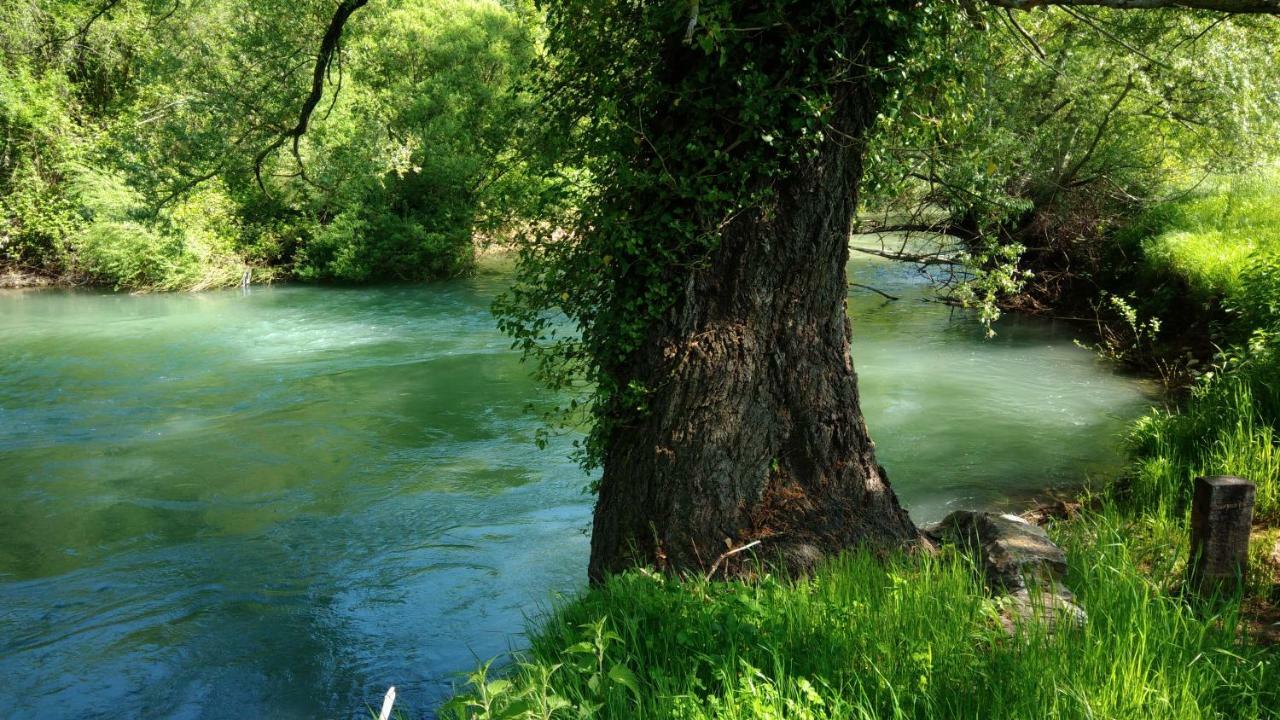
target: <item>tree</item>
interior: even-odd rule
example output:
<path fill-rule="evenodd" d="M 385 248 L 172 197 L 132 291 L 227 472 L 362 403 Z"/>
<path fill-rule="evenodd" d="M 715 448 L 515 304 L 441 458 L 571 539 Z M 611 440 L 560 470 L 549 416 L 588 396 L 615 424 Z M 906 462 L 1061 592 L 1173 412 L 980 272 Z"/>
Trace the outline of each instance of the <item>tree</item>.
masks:
<path fill-rule="evenodd" d="M 498 308 L 502 323 L 552 383 L 564 387 L 583 380 L 594 388 L 584 409 L 593 423 L 583 459 L 602 466 L 589 572 L 593 580 L 640 562 L 674 570 L 741 569 L 747 547 L 797 570 L 853 544 L 895 548 L 917 542 L 917 532 L 890 487 L 859 408 L 845 304 L 847 246 L 868 135 L 877 118 L 891 117 L 908 81 L 927 84 L 928 74 L 911 76 L 913 57 L 964 17 L 953 7 L 896 0 L 626 2 L 566 0 L 549 8 L 547 101 L 575 152 L 571 157 L 597 180 L 582 200 L 567 232 L 537 234 L 522 249 L 520 281 Z M 1192 0 L 1191 5 L 1235 12 L 1276 12 L 1270 0 Z M 1175 5 L 1161 0 L 1093 0 L 1089 4 L 1119 7 Z M 579 332 L 563 337 L 557 313 L 567 315 Z M 1024 10 L 1034 4 L 1007 0 L 997 3 Z"/>
<path fill-rule="evenodd" d="M 1267 17 L 1190 12 L 1097 12 L 1070 8 L 1015 16 L 992 6 L 976 17 L 992 31 L 951 33 L 943 55 L 952 61 L 955 77 L 912 94 L 893 126 L 879 128 L 869 149 L 859 229 L 944 233 L 945 258 L 923 254 L 952 298 L 964 299 L 990 320 L 998 314 L 997 301 L 1028 310 L 1048 310 L 1057 315 L 1088 315 L 1111 278 L 1125 273 L 1114 229 L 1131 223 L 1152 202 L 1188 191 L 1215 174 L 1237 174 L 1278 155 L 1280 96 L 1273 88 L 1274 69 L 1280 60 Z M 962 251 L 968 260 L 962 273 L 948 273 Z M 1132 277 L 1114 286 L 1133 286 Z"/>
<path fill-rule="evenodd" d="M 504 162 L 531 96 L 519 90 L 536 54 L 540 20 L 531 0 L 500 3 L 496 0 L 235 0 L 182 3 L 130 0 L 35 0 L 0 7 L 0 270 L 134 289 L 188 289 L 240 283 L 248 264 L 256 281 L 287 273 L 298 279 L 355 282 L 432 279 L 464 274 L 474 267 L 476 237 L 501 234 L 536 186 Z"/>

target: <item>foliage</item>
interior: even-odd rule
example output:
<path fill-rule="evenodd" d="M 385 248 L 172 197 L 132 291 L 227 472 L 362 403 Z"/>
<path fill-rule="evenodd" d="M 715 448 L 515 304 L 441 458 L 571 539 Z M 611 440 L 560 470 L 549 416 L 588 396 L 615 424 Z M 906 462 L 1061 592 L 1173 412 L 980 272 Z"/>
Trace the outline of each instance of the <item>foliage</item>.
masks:
<path fill-rule="evenodd" d="M 400 3 L 373 12 L 353 29 L 347 45 L 348 86 L 329 114 L 318 123 L 304 150 L 311 183 L 299 182 L 289 188 L 313 217 L 333 219 L 316 224 L 313 241 L 299 254 L 299 275 L 304 278 L 348 280 L 416 280 L 460 274 L 470 269 L 474 235 L 495 233 L 512 221 L 512 210 L 532 183 L 511 155 L 511 133 L 531 107 L 528 95 L 515 90 L 525 70 L 533 63 L 536 19 L 529 8 L 519 14 L 493 3 L 470 0 L 439 0 L 431 4 Z"/>
<path fill-rule="evenodd" d="M 531 100 L 517 89 L 536 52 L 540 21 L 530 4 L 479 0 L 374 3 L 347 27 L 339 61 L 329 72 L 326 97 L 296 151 L 263 152 L 295 123 L 311 78 L 311 60 L 334 7 L 328 0 L 294 2 L 229 0 L 190 4 L 118 3 L 99 13 L 101 3 L 84 0 L 43 0 L 0 8 L 0 264 L 133 289 L 195 289 L 236 281 L 243 265 L 272 266 L 310 280 L 419 280 L 468 272 L 476 236 L 503 233 L 537 186 L 522 170 L 511 141 Z M 81 202 L 87 176 L 107 178 L 129 197 L 117 214 Z"/>
<path fill-rule="evenodd" d="M 571 0 L 547 5 L 547 58 L 539 75 L 545 136 L 560 139 L 551 151 L 550 188 L 577 197 L 574 206 L 522 239 L 515 287 L 496 305 L 501 326 L 536 365 L 539 376 L 553 387 L 581 390 L 582 396 L 567 408 L 569 422 L 589 418 L 592 428 L 580 458 L 589 466 L 599 461 L 604 440 L 618 419 L 644 412 L 649 388 L 627 375 L 634 356 L 695 272 L 705 268 L 727 225 L 739 214 L 767 208 L 779 181 L 817 152 L 832 130 L 848 78 L 872 75 L 873 93 L 888 86 L 886 58 L 911 39 L 944 27 L 941 8 L 842 0 L 827 3 L 702 1 L 691 7 L 684 3 Z"/>
<path fill-rule="evenodd" d="M 987 32 L 955 33 L 930 54 L 934 63 L 949 63 L 953 71 L 907 99 L 902 113 L 883 125 L 871 149 L 866 201 L 873 210 L 866 224 L 895 224 L 880 213 L 912 217 L 941 208 L 946 220 L 926 223 L 975 247 L 968 270 L 980 288 L 961 297 L 990 316 L 997 301 L 1034 309 L 1078 303 L 1080 310 L 1095 295 L 1101 275 L 1111 272 L 1110 234 L 1153 200 L 1183 191 L 1210 173 L 1236 173 L 1277 152 L 1280 99 L 1272 76 L 1278 61 L 1273 20 L 1194 13 L 1138 13 L 1077 8 L 1052 8 L 1016 17 L 991 8 L 969 16 Z M 1003 278 L 1021 270 L 1025 281 L 993 295 L 987 274 Z M 988 251 L 992 244 L 1018 250 L 1016 262 Z"/>
<path fill-rule="evenodd" d="M 1280 333 L 1280 215 L 1276 211 L 1280 188 L 1272 174 L 1222 184 L 1219 190 L 1154 209 L 1140 228 L 1157 231 L 1142 242 L 1149 273 L 1176 275 L 1200 298 L 1221 299 L 1228 311 L 1227 324 L 1220 332 L 1227 349 L 1218 353 L 1216 367 L 1204 373 L 1180 407 L 1155 411 L 1136 424 L 1128 441 L 1135 461 L 1126 482 L 1119 490 L 1140 505 L 1162 504 L 1170 511 L 1183 511 L 1189 499 L 1192 479 L 1200 475 L 1234 474 L 1254 480 L 1258 487 L 1257 515 L 1269 520 L 1280 519 Z"/>
<path fill-rule="evenodd" d="M 1108 294 L 1104 290 L 1100 304 L 1094 308 L 1100 318 L 1105 312 L 1117 318 L 1118 322 L 1109 324 L 1098 320 L 1098 341 L 1090 348 L 1106 360 L 1121 365 L 1131 361 L 1140 353 L 1149 351 L 1155 345 L 1160 334 L 1162 323 L 1159 317 L 1142 316 L 1134 304 L 1135 300 L 1132 293 L 1127 297 Z M 1084 343 L 1077 340 L 1077 346 L 1086 347 Z"/>
<path fill-rule="evenodd" d="M 65 78 L 38 75 L 26 62 L 0 63 L 0 191 L 0 264 L 23 269 L 44 270 L 65 263 L 65 248 L 61 241 L 77 226 L 74 208 L 56 189 L 61 177 L 57 166 L 75 157 L 77 148 L 74 129 L 70 123 L 67 102 L 68 87 Z"/>
<path fill-rule="evenodd" d="M 1018 267 L 1018 261 L 1026 248 L 1018 244 L 1001 243 L 990 237 L 983 237 L 972 243 L 974 249 L 959 253 L 957 260 L 972 271 L 973 277 L 960 284 L 955 292 L 955 298 L 965 307 L 976 308 L 978 320 L 985 330 L 988 338 L 995 336 L 994 324 L 1000 317 L 999 300 L 1020 291 L 1030 273 Z"/>
<path fill-rule="evenodd" d="M 215 185 L 207 185 L 158 215 L 152 215 L 138 192 L 129 187 L 119 175 L 106 174 L 92 168 L 81 167 L 70 170 L 69 194 L 83 216 L 83 228 L 70 236 L 76 274 L 113 287 L 148 290 L 199 289 L 233 285 L 240 281 L 244 264 L 233 248 L 239 229 L 230 198 Z"/>
<path fill-rule="evenodd" d="M 1239 641 L 1235 600 L 1208 614 L 1171 596 L 1168 579 L 1179 577 L 1185 551 L 1182 528 L 1159 522 L 1132 525 L 1111 511 L 1056 529 L 1073 562 L 1067 580 L 1090 615 L 1085 627 L 1050 634 L 1032 624 L 1011 638 L 1000 625 L 997 602 L 986 597 L 979 575 L 962 556 L 877 558 L 861 553 L 833 560 L 809 579 L 706 583 L 637 571 L 619 576 L 563 606 L 532 634 L 532 648 L 501 674 L 486 665 L 440 714 L 449 718 L 827 718 L 970 718 L 977 717 L 1104 718 L 1264 718 L 1279 708 L 1277 656 Z M 609 681 L 610 668 L 627 668 Z"/>

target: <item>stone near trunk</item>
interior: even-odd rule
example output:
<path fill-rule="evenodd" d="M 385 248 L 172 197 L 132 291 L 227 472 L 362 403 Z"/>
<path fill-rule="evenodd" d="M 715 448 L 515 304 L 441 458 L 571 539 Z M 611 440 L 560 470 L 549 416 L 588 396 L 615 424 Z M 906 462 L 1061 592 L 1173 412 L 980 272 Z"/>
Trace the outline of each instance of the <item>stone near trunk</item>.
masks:
<path fill-rule="evenodd" d="M 1077 625 L 1085 622 L 1086 614 L 1075 603 L 1074 595 L 1061 583 L 1067 571 L 1067 556 L 1048 536 L 1044 530 L 1015 515 L 968 511 L 955 511 L 940 522 L 922 529 L 925 534 L 945 543 L 952 543 L 973 553 L 980 563 L 986 584 L 993 594 L 1006 598 L 1010 614 L 1021 620 L 1042 619 L 1052 627 L 1064 620 Z"/>

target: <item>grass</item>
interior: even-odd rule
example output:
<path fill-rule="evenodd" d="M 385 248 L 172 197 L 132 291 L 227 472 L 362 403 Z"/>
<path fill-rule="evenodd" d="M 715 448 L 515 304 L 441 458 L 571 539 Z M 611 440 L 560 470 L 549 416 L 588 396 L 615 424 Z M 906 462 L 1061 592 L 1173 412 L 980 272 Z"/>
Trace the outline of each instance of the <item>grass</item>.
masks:
<path fill-rule="evenodd" d="M 1133 459 L 1129 472 L 1117 489 L 1139 507 L 1152 507 L 1164 513 L 1179 513 L 1188 506 L 1193 478 L 1204 475 L 1235 475 L 1253 480 L 1257 484 L 1256 518 L 1269 523 L 1280 522 L 1280 453 L 1276 425 L 1280 403 L 1276 393 L 1280 386 L 1258 380 L 1259 373 L 1274 374 L 1278 367 L 1272 359 L 1255 369 L 1240 370 L 1200 382 L 1180 409 L 1158 409 L 1137 422 L 1130 433 L 1129 444 Z"/>
<path fill-rule="evenodd" d="M 1192 480 L 1199 475 L 1231 474 L 1249 478 L 1258 484 L 1257 515 L 1266 522 L 1280 522 L 1280 450 L 1276 428 L 1280 415 L 1280 170 L 1224 183 L 1214 192 L 1153 210 L 1157 231 L 1142 244 L 1150 272 L 1170 274 L 1183 280 L 1193 293 L 1221 302 L 1230 312 L 1228 326 L 1220 330 L 1223 338 L 1232 343 L 1219 355 L 1224 365 L 1202 378 L 1179 408 L 1155 410 L 1135 425 L 1128 440 L 1134 463 L 1119 490 L 1140 508 L 1162 507 L 1165 512 L 1181 512 L 1189 499 Z"/>
<path fill-rule="evenodd" d="M 1203 296 L 1232 300 L 1247 290 L 1242 281 L 1251 262 L 1259 255 L 1280 255 L 1280 169 L 1255 175 L 1236 177 L 1220 181 L 1207 193 L 1154 208 L 1142 224 L 1148 237 L 1141 243 L 1145 260 L 1151 271 L 1179 276 L 1187 280 L 1190 287 Z"/>
<path fill-rule="evenodd" d="M 1050 634 L 1040 625 L 1026 626 L 1012 636 L 1001 627 L 997 602 L 987 597 L 968 559 L 952 553 L 882 559 L 859 553 L 835 559 L 809 579 L 714 583 L 683 581 L 638 570 L 618 577 L 563 606 L 533 634 L 531 648 L 502 673 L 483 667 L 441 714 L 452 718 L 1158 718 L 1261 718 L 1280 713 L 1280 656 L 1241 641 L 1237 600 L 1197 609 L 1171 593 L 1185 556 L 1182 527 L 1171 521 L 1147 521 L 1140 528 L 1112 509 L 1055 528 L 1072 561 L 1068 582 L 1089 614 L 1088 624 Z"/>

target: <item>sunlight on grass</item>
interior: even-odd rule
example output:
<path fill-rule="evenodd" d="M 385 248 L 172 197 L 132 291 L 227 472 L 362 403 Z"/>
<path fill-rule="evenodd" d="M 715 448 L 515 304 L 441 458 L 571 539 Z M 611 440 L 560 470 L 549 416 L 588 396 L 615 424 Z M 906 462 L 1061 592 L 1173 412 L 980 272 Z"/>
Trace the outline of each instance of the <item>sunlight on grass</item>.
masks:
<path fill-rule="evenodd" d="M 1203 294 L 1231 297 L 1244 291 L 1241 278 L 1256 255 L 1272 255 L 1280 253 L 1280 169 L 1256 176 L 1223 180 L 1213 192 L 1156 208 L 1148 220 L 1159 230 L 1141 244 L 1147 261 L 1156 270 L 1171 273 L 1185 278 L 1192 289 Z"/>
<path fill-rule="evenodd" d="M 1167 579 L 1179 577 L 1186 550 L 1178 523 L 1153 518 L 1136 527 L 1113 510 L 1054 529 L 1072 559 L 1068 582 L 1090 614 L 1087 625 L 1050 634 L 1036 624 L 1011 637 L 1000 625 L 998 602 L 987 597 L 969 559 L 947 551 L 937 557 L 877 558 L 858 553 L 834 560 L 810 579 L 720 583 L 684 582 L 639 570 L 619 577 L 565 605 L 534 633 L 531 649 L 502 673 L 487 666 L 471 676 L 470 685 L 443 710 L 443 718 L 583 717 L 616 718 L 976 718 L 1239 718 L 1263 716 L 1280 704 L 1280 664 L 1274 655 L 1239 642 L 1236 601 L 1200 610 L 1176 598 Z"/>
<path fill-rule="evenodd" d="M 1156 410 L 1135 424 L 1127 438 L 1134 461 L 1127 477 L 1117 489 L 1141 508 L 1162 507 L 1166 512 L 1181 513 L 1189 499 L 1192 480 L 1199 475 L 1233 474 L 1253 480 L 1258 486 L 1256 514 L 1267 521 L 1280 521 L 1280 451 L 1276 429 L 1280 414 L 1280 302 L 1280 171 L 1224 183 L 1215 192 L 1153 210 L 1157 226 L 1165 228 L 1142 243 L 1151 270 L 1181 277 L 1192 291 L 1222 301 L 1230 319 L 1220 333 L 1236 345 L 1225 347 L 1219 357 L 1221 367 L 1201 378 L 1180 408 Z"/>

